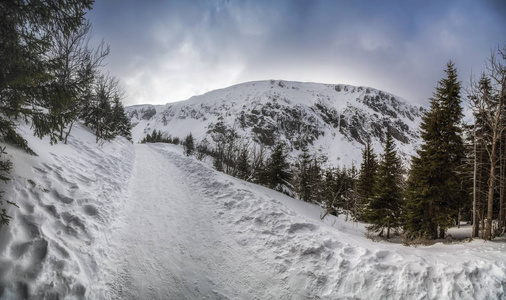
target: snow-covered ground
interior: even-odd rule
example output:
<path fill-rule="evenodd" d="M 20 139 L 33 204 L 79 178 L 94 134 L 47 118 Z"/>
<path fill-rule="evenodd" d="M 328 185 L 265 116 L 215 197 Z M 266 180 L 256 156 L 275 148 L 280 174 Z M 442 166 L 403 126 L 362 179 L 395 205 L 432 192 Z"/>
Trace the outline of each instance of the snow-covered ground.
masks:
<path fill-rule="evenodd" d="M 17 201 L 21 208 L 10 210 L 15 217 L 11 225 L 0 228 L 0 298 L 70 298 L 109 299 L 334 299 L 338 298 L 379 299 L 489 299 L 506 298 L 506 244 L 502 242 L 485 242 L 478 240 L 468 243 L 412 247 L 366 239 L 363 225 L 330 216 L 321 221 L 322 210 L 318 207 L 215 171 L 195 158 L 183 156 L 181 147 L 165 144 L 132 145 L 123 140 L 96 145 L 92 135 L 83 127 L 77 126 L 68 145 L 47 146 L 46 142 L 31 138 L 29 142 L 39 153 L 40 157 L 32 157 L 11 148 L 9 152 L 15 162 L 14 183 L 1 188 L 7 189 L 6 197 Z"/>

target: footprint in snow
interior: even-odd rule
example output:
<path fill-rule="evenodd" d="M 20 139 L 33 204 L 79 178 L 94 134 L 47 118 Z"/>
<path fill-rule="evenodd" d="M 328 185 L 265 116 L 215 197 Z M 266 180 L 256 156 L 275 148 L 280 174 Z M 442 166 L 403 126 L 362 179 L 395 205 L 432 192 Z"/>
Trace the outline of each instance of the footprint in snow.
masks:
<path fill-rule="evenodd" d="M 291 234 L 300 231 L 313 231 L 317 229 L 319 227 L 315 225 L 310 223 L 294 223 L 292 224 L 291 224 L 287 231 L 287 232 Z"/>

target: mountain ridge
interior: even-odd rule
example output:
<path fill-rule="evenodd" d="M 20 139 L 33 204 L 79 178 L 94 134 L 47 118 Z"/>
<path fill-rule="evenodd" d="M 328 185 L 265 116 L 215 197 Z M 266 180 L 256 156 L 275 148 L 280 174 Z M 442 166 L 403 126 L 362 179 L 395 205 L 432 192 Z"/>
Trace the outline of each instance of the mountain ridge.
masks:
<path fill-rule="evenodd" d="M 307 144 L 310 151 L 328 156 L 330 160 L 342 165 L 358 164 L 361 160 L 360 155 L 365 141 L 370 138 L 376 152 L 381 153 L 385 134 L 388 129 L 393 134 L 400 155 L 407 164 L 420 142 L 419 127 L 424 108 L 410 104 L 404 99 L 393 94 L 369 87 L 338 84 L 307 83 L 278 80 L 248 82 L 221 89 L 211 91 L 202 95 L 194 96 L 187 100 L 161 105 L 137 105 L 126 107 L 126 111 L 133 125 L 132 133 L 134 141 L 138 142 L 154 129 L 171 136 L 182 138 L 191 132 L 193 136 L 199 140 L 206 138 L 211 141 L 219 134 L 234 132 L 248 143 L 270 147 L 280 140 L 289 146 L 291 158 L 295 158 L 299 154 L 302 145 Z"/>

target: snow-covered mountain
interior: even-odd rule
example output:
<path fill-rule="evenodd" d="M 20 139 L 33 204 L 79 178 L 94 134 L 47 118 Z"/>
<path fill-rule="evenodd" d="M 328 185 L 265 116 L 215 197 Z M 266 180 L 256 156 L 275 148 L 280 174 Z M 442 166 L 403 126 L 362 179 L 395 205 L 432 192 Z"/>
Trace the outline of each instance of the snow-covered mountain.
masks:
<path fill-rule="evenodd" d="M 386 131 L 390 130 L 396 142 L 401 157 L 407 162 L 419 143 L 419 129 L 423 108 L 409 104 L 402 98 L 370 87 L 278 81 L 272 80 L 245 83 L 195 96 L 185 101 L 160 105 L 138 105 L 125 108 L 133 124 L 133 138 L 136 143 L 155 129 L 173 137 L 183 138 L 190 133 L 198 140 L 205 138 L 212 140 L 213 134 L 234 131 L 247 142 L 252 142 L 270 146 L 280 140 L 286 142 L 292 150 L 292 157 L 298 155 L 302 144 L 307 142 L 311 151 L 327 155 L 331 163 L 348 165 L 361 163 L 361 151 L 366 140 L 370 138 L 377 153 L 381 153 Z"/>

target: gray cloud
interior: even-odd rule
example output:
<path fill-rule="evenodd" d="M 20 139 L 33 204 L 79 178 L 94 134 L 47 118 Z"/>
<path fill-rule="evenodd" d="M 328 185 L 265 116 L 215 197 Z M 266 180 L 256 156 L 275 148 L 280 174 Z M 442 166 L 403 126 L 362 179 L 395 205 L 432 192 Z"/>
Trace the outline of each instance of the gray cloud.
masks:
<path fill-rule="evenodd" d="M 473 1 L 372 1 L 368 3 L 360 1 L 156 1 L 139 2 L 132 1 L 96 1 L 94 10 L 89 14 L 97 39 L 103 38 L 112 46 L 108 68 L 122 80 L 127 92 L 126 104 L 143 103 L 163 103 L 188 99 L 192 95 L 250 80 L 276 79 L 366 85 L 392 92 L 413 102 L 427 104 L 437 82 L 442 76 L 447 61 L 451 59 L 456 63 L 462 81 L 466 82 L 471 71 L 480 72 L 491 48 L 506 42 L 506 22 L 503 17 L 506 6 L 500 1 L 477 2 Z"/>

